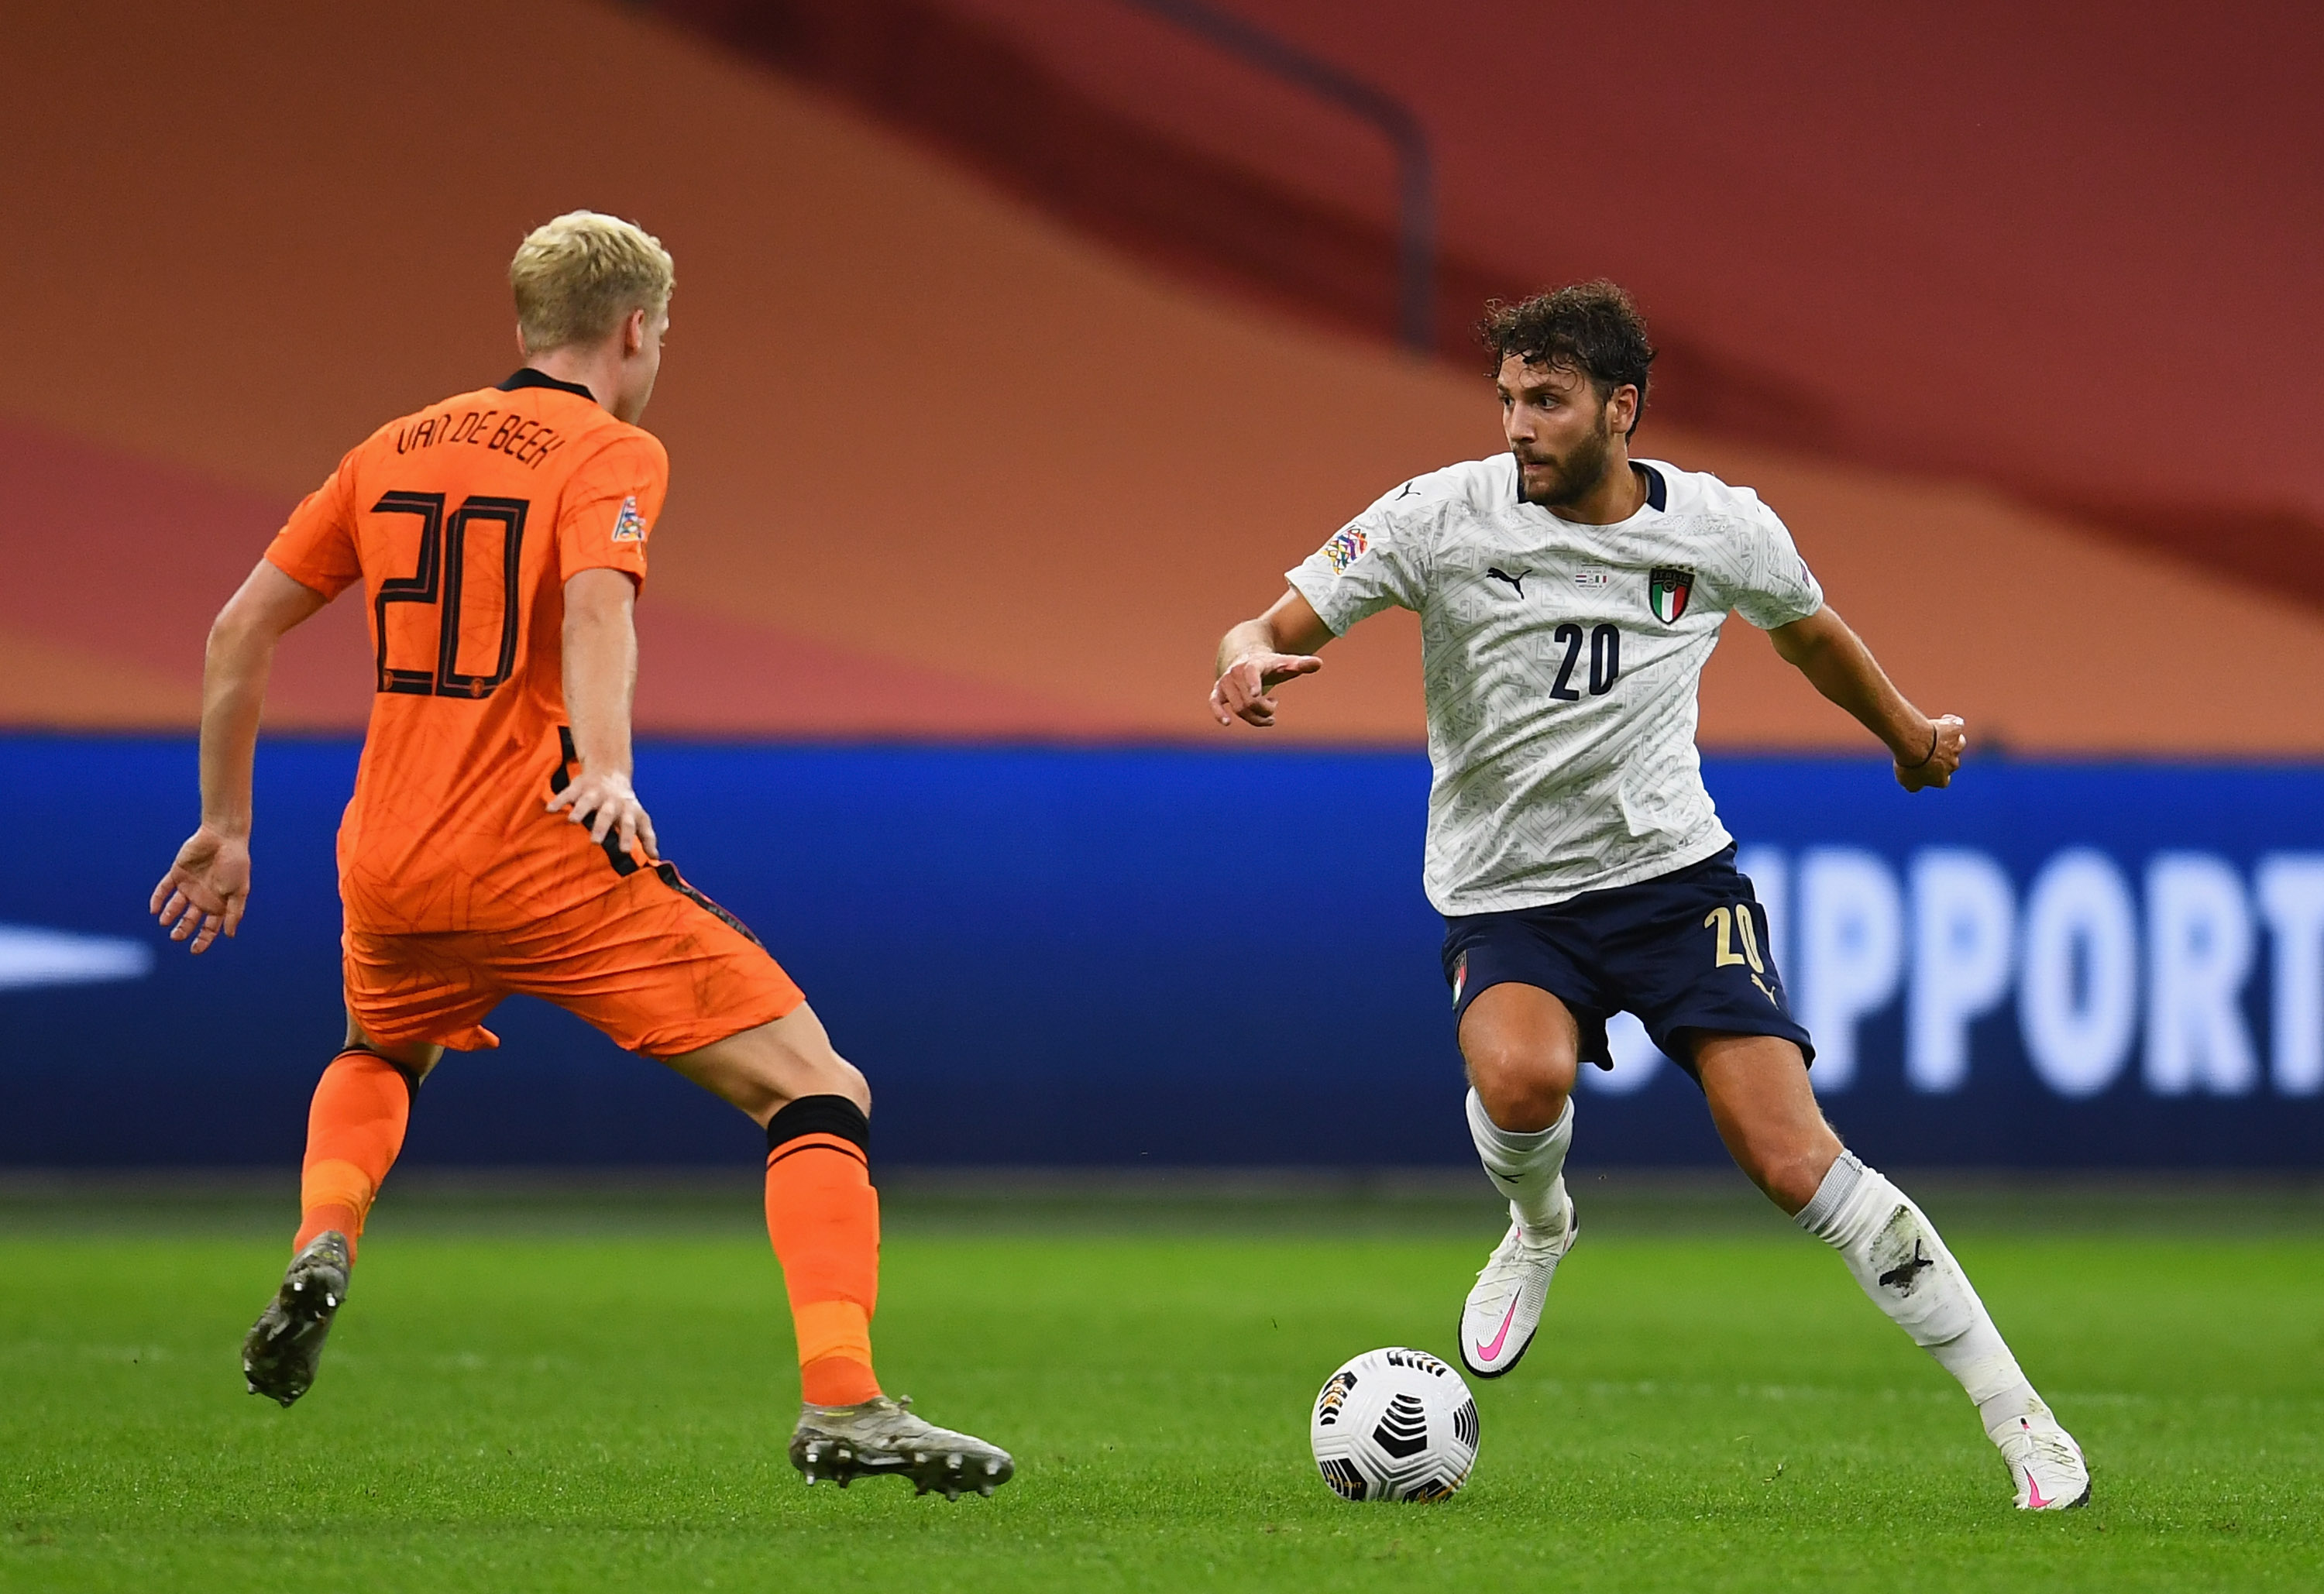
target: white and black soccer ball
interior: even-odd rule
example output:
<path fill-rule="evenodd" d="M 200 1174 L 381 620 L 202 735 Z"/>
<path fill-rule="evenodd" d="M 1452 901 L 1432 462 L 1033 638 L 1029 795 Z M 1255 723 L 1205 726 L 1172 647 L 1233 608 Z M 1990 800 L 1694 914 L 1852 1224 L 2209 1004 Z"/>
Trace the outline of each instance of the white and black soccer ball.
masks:
<path fill-rule="evenodd" d="M 1356 1357 L 1341 1367 L 1323 1387 L 1311 1419 L 1311 1450 L 1325 1484 L 1348 1500 L 1436 1500 L 1451 1496 L 1465 1483 L 1476 1459 L 1480 1435 L 1477 1406 L 1462 1378 L 1450 1365 L 1425 1351 L 1388 1347 Z"/>

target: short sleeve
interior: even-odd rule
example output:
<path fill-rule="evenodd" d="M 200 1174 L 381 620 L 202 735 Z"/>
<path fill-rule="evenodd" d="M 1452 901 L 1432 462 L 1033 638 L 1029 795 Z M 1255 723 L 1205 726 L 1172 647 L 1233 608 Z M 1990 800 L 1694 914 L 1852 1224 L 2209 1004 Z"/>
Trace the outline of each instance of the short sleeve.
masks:
<path fill-rule="evenodd" d="M 1824 605 L 1821 588 L 1796 548 L 1788 529 L 1771 509 L 1755 499 L 1740 528 L 1740 580 L 1731 605 L 1746 621 L 1763 630 L 1772 630 L 1813 615 Z"/>
<path fill-rule="evenodd" d="M 362 577 L 351 497 L 358 449 L 346 455 L 325 483 L 299 504 L 266 549 L 264 557 L 290 577 L 330 601 Z"/>
<path fill-rule="evenodd" d="M 1328 539 L 1319 549 L 1286 574 L 1291 585 L 1303 594 L 1334 635 L 1342 635 L 1357 622 L 1391 605 L 1419 611 L 1425 594 L 1429 530 L 1434 524 L 1434 500 L 1420 498 L 1409 483 L 1379 501 Z M 1394 506 L 1401 502 L 1408 507 L 1400 514 Z"/>
<path fill-rule="evenodd" d="M 632 429 L 614 438 L 578 466 L 565 486 L 557 529 L 560 579 L 567 579 L 583 569 L 601 567 L 622 570 L 642 586 L 646 576 L 648 542 L 666 496 L 669 473 L 666 450 L 651 435 Z"/>

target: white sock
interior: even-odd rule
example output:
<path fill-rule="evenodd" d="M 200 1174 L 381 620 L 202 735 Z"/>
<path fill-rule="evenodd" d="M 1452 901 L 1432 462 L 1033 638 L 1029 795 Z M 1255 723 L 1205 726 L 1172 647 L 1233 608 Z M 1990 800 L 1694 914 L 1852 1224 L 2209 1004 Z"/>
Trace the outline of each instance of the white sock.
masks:
<path fill-rule="evenodd" d="M 1987 1430 L 2045 1411 L 1966 1276 L 1919 1207 L 1885 1177 L 1844 1150 L 1796 1221 L 1801 1227 L 1836 1248 L 1868 1296 L 1959 1381 L 1974 1402 Z"/>
<path fill-rule="evenodd" d="M 1563 1230 L 1566 1206 L 1562 1185 L 1562 1169 L 1572 1138 L 1574 1108 L 1571 1097 L 1556 1122 L 1544 1131 L 1508 1131 L 1493 1123 L 1472 1088 L 1466 1099 L 1467 1115 L 1476 1149 L 1497 1190 L 1509 1200 L 1513 1219 L 1530 1233 L 1552 1238 Z"/>

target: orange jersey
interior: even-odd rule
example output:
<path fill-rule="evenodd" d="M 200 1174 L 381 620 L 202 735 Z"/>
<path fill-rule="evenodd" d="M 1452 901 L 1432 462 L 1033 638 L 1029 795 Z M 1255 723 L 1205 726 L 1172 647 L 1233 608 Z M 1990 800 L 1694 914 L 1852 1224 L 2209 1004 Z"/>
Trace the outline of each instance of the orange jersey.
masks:
<path fill-rule="evenodd" d="M 346 456 L 326 483 L 295 510 L 265 554 L 280 570 L 329 599 L 360 581 L 369 600 L 377 686 L 355 788 L 338 836 L 342 893 L 348 926 L 387 934 L 511 929 L 563 911 L 613 889 L 622 879 L 610 851 L 544 804 L 571 770 L 560 668 L 564 581 L 584 568 L 611 567 L 643 584 L 649 536 L 667 494 L 668 456 L 658 439 L 602 410 L 586 390 L 526 369 L 499 387 L 462 394 L 389 424 Z"/>

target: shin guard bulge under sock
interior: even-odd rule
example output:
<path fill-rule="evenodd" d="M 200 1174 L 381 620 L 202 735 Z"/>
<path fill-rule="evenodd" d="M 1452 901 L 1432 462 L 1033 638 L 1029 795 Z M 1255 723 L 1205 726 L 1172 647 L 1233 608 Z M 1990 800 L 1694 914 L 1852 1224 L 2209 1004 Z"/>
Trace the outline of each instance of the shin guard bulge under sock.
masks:
<path fill-rule="evenodd" d="M 343 1051 L 325 1070 L 312 1099 L 301 1183 L 301 1222 L 294 1244 L 294 1252 L 327 1230 L 337 1230 L 347 1237 L 352 1258 L 372 1204 L 404 1140 L 413 1092 L 410 1075 L 378 1054 L 360 1047 Z"/>
<path fill-rule="evenodd" d="M 770 1240 L 783 1270 L 796 1329 L 804 1399 L 811 1405 L 853 1405 L 881 1395 L 872 1368 L 869 1326 L 877 1301 L 880 1234 L 877 1193 L 868 1175 L 868 1119 L 852 1101 L 835 1094 L 795 1099 L 777 1111 L 767 1126 L 766 1213 Z"/>
<path fill-rule="evenodd" d="M 1510 1202 L 1514 1219 L 1528 1231 L 1552 1235 L 1563 1230 L 1565 1211 L 1557 1188 L 1572 1133 L 1574 1105 L 1570 1096 L 1555 1123 L 1545 1129 L 1532 1132 L 1504 1129 L 1494 1124 L 1473 1088 L 1465 1098 L 1467 1117 L 1478 1155 L 1497 1188 Z"/>
<path fill-rule="evenodd" d="M 1988 1429 L 2040 1409 L 2040 1403 L 1969 1279 L 1920 1208 L 1886 1179 L 1844 1150 L 1795 1222 L 1836 1248 L 1867 1295 L 1963 1386 Z"/>

